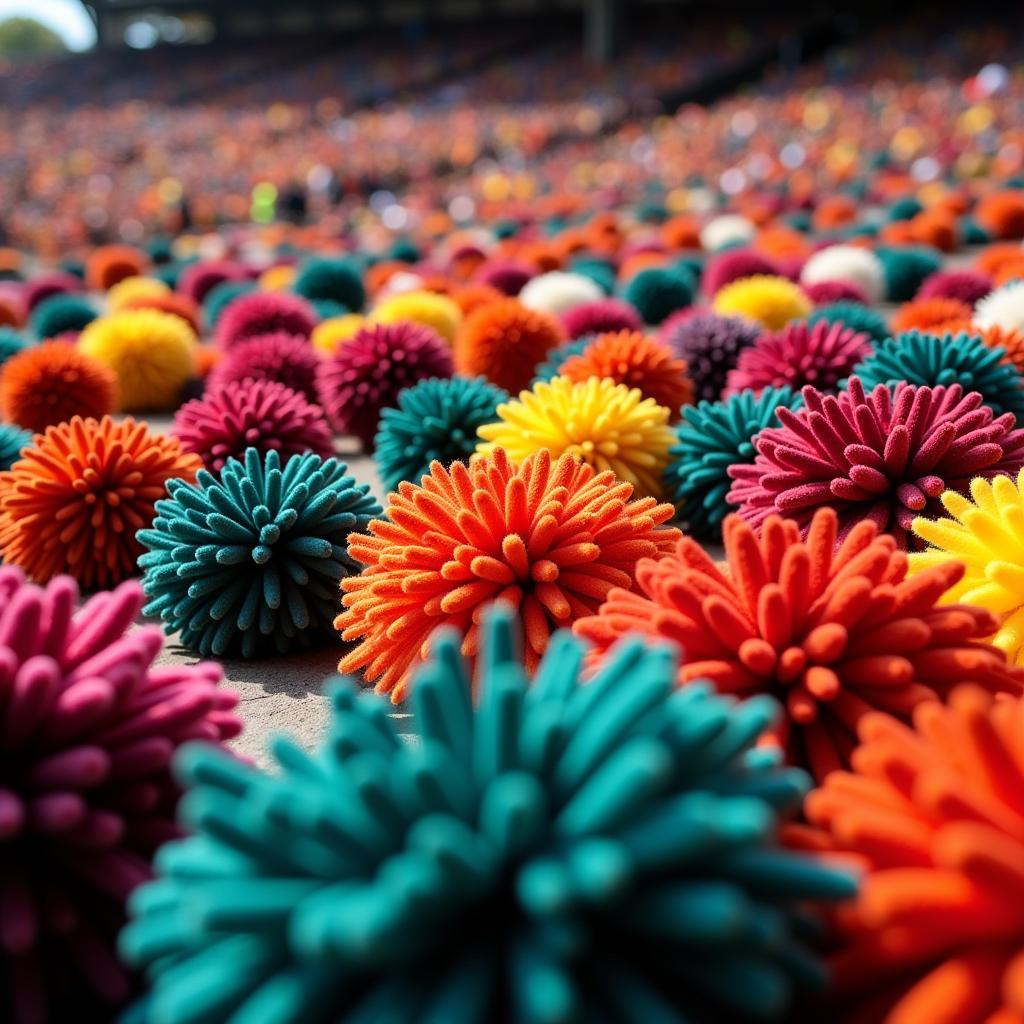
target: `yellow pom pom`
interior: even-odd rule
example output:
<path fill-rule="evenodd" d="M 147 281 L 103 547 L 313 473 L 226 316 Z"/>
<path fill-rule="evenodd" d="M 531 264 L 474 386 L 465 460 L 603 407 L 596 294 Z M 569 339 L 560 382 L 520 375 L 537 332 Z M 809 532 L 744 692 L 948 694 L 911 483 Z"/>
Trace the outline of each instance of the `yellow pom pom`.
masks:
<path fill-rule="evenodd" d="M 401 321 L 414 322 L 431 328 L 451 344 L 462 319 L 462 313 L 459 305 L 447 296 L 428 291 L 414 291 L 395 295 L 386 299 L 373 311 L 371 318 L 375 322 L 389 324 Z"/>
<path fill-rule="evenodd" d="M 500 445 L 517 464 L 539 450 L 548 450 L 555 459 L 565 453 L 572 454 L 601 471 L 611 470 L 618 478 L 633 485 L 639 496 L 661 496 L 662 476 L 675 435 L 669 426 L 670 410 L 643 396 L 641 392 L 606 378 L 593 377 L 577 384 L 560 375 L 549 382 L 537 382 L 531 390 L 521 392 L 519 399 L 498 405 L 499 421 L 479 427 L 478 436 L 483 440 L 476 452 L 487 454 Z"/>
<path fill-rule="evenodd" d="M 333 354 L 344 342 L 349 340 L 366 324 L 366 318 L 359 314 L 350 313 L 324 320 L 314 328 L 311 337 L 312 344 L 319 351 L 327 355 Z"/>
<path fill-rule="evenodd" d="M 970 484 L 971 500 L 953 492 L 946 492 L 941 500 L 950 517 L 933 520 L 918 517 L 913 524 L 913 532 L 931 546 L 929 550 L 910 555 L 910 572 L 916 573 L 942 561 L 958 560 L 966 567 L 963 579 L 946 593 L 944 603 L 964 603 L 985 607 L 994 614 L 1000 625 L 990 641 L 1005 652 L 1012 662 L 1024 666 L 1024 470 L 1015 479 L 1003 475 L 990 480 L 976 479 Z"/>
<path fill-rule="evenodd" d="M 285 265 L 280 265 L 269 268 L 262 273 L 258 280 L 258 285 L 261 290 L 269 292 L 278 292 L 288 290 L 294 282 L 297 272 L 295 266 Z"/>
<path fill-rule="evenodd" d="M 805 317 L 812 311 L 812 304 L 800 287 L 785 278 L 768 275 L 759 275 L 737 280 L 717 291 L 713 301 L 714 312 L 728 316 L 738 316 L 758 322 L 770 330 L 779 330 L 791 321 Z"/>
<path fill-rule="evenodd" d="M 156 279 L 139 276 L 132 276 L 122 280 L 113 286 L 107 293 L 110 311 L 116 312 L 122 309 L 129 303 L 137 299 L 148 299 L 169 294 L 171 290 L 166 283 Z"/>
<path fill-rule="evenodd" d="M 193 372 L 196 335 L 181 317 L 150 309 L 118 313 L 95 320 L 82 333 L 79 343 L 80 350 L 113 370 L 117 377 L 121 409 L 134 411 L 158 411 L 172 409 L 177 405 L 183 386 Z"/>

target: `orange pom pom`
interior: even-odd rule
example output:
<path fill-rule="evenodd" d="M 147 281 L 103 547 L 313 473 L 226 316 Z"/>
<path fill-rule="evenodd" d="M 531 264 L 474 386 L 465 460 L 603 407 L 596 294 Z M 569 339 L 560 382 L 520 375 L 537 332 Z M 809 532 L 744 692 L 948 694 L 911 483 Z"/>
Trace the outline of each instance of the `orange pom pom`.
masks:
<path fill-rule="evenodd" d="M 529 387 L 536 368 L 550 349 L 564 341 L 564 332 L 559 322 L 548 314 L 528 309 L 515 299 L 507 298 L 497 302 L 485 304 L 465 319 L 460 326 L 453 344 L 457 371 L 468 376 L 482 376 L 511 393 L 516 393 Z"/>
<path fill-rule="evenodd" d="M 136 560 L 143 550 L 135 532 L 152 524 L 155 502 L 165 496 L 167 480 L 180 477 L 191 483 L 202 464 L 197 455 L 183 453 L 178 440 L 150 433 L 146 424 L 129 418 L 117 423 L 107 416 L 100 420 L 75 417 L 69 422 L 48 428 L 7 472 L 0 474 L 0 549 L 4 562 L 19 566 L 36 582 L 44 583 L 60 573 L 71 574 L 84 588 L 110 588 L 136 572 Z"/>
<path fill-rule="evenodd" d="M 980 200 L 975 211 L 975 219 L 992 237 L 1002 239 L 1019 239 L 1024 237 L 1024 194 L 1017 190 L 1010 190 L 991 193 Z"/>
<path fill-rule="evenodd" d="M 410 673 L 425 653 L 429 637 L 438 626 L 450 625 L 465 633 L 462 651 L 471 657 L 477 653 L 478 625 L 487 606 L 498 599 L 518 607 L 525 634 L 525 665 L 533 672 L 553 631 L 595 611 L 612 587 L 630 588 L 638 559 L 670 551 L 680 531 L 661 526 L 673 516 L 673 507 L 648 498 L 631 501 L 632 487 L 565 454 L 554 463 L 546 450 L 529 457 L 517 468 L 499 447 L 490 457 L 474 459 L 468 468 L 457 461 L 448 470 L 435 461 L 419 486 L 405 482 L 390 496 L 385 519 L 371 522 L 368 535 L 351 534 L 348 554 L 367 566 L 360 576 L 342 580 L 344 610 L 335 623 L 345 641 L 359 643 L 338 665 L 343 673 L 364 670 L 366 679 L 397 703 L 404 699 Z"/>
<path fill-rule="evenodd" d="M 695 250 L 700 249 L 700 226 L 692 217 L 680 215 L 671 218 L 662 225 L 661 236 L 666 246 L 674 250 Z"/>
<path fill-rule="evenodd" d="M 79 350 L 74 343 L 56 340 L 28 348 L 7 360 L 0 372 L 0 406 L 4 419 L 36 432 L 78 416 L 98 418 L 115 411 L 117 397 L 116 376 L 109 368 Z"/>
<path fill-rule="evenodd" d="M 100 291 L 106 291 L 125 278 L 141 275 L 146 265 L 145 255 L 133 247 L 118 245 L 107 245 L 95 249 L 89 256 L 86 262 L 85 273 L 86 281 L 89 288 Z"/>
<path fill-rule="evenodd" d="M 975 259 L 976 268 L 990 277 L 994 278 L 1003 266 L 1015 262 L 1020 258 L 1022 251 L 1019 245 L 1011 243 L 988 245 Z"/>
<path fill-rule="evenodd" d="M 197 303 L 187 295 L 172 292 L 161 295 L 140 296 L 126 300 L 121 306 L 120 310 L 147 309 L 154 309 L 177 316 L 186 322 L 197 336 L 202 332 L 202 318 L 200 309 Z"/>
<path fill-rule="evenodd" d="M 834 773 L 806 802 L 809 821 L 823 830 L 833 850 L 856 856 L 867 870 L 858 899 L 839 913 L 837 922 L 846 942 L 832 963 L 835 995 L 852 1008 L 851 1019 L 898 1024 L 941 1022 L 952 1024 L 1017 1024 L 1024 1019 L 1024 701 L 995 698 L 973 685 L 954 690 L 947 707 L 930 701 L 915 709 L 912 728 L 881 714 L 867 715 L 860 724 L 861 745 L 853 755 L 853 771 Z"/>
<path fill-rule="evenodd" d="M 682 538 L 674 554 L 659 561 L 645 560 L 636 567 L 637 587 L 611 591 L 597 616 L 580 619 L 573 628 L 604 652 L 626 632 L 639 632 L 676 641 L 685 651 L 678 682 L 708 679 L 721 691 L 744 697 L 763 692 L 778 697 L 787 714 L 775 735 L 792 761 L 808 768 L 817 779 L 848 762 L 862 715 L 878 708 L 905 719 L 920 701 L 946 694 L 953 685 L 971 679 L 994 690 L 1018 693 L 1024 688 L 1024 671 L 1008 666 L 1003 652 L 979 641 L 997 626 L 988 610 L 958 605 L 938 605 L 941 596 L 964 575 L 961 563 L 948 562 L 907 579 L 907 555 L 896 550 L 896 541 L 866 520 L 856 524 L 836 551 L 837 515 L 830 507 L 817 511 L 804 541 L 796 523 L 773 515 L 765 521 L 760 539 L 741 517 L 729 516 L 723 530 L 727 564 L 720 569 L 693 538 Z"/>
<path fill-rule="evenodd" d="M 468 284 L 452 290 L 451 297 L 461 309 L 464 317 L 474 312 L 481 307 L 496 302 L 502 301 L 507 297 L 496 288 L 490 285 L 481 283 L 479 284 Z"/>
<path fill-rule="evenodd" d="M 894 334 L 915 330 L 927 332 L 946 322 L 956 320 L 969 320 L 973 312 L 970 305 L 953 298 L 936 297 L 913 300 L 902 305 L 892 318 L 890 328 Z"/>
<path fill-rule="evenodd" d="M 994 324 L 984 328 L 979 327 L 968 320 L 958 320 L 936 326 L 935 332 L 942 335 L 966 333 L 981 338 L 986 345 L 992 348 L 1002 347 L 1007 354 L 1003 361 L 1013 364 L 1024 374 L 1024 332 L 999 326 Z"/>
<path fill-rule="evenodd" d="M 663 344 L 636 331 L 625 330 L 598 335 L 586 348 L 582 354 L 571 357 L 562 364 L 558 373 L 575 382 L 583 382 L 592 377 L 607 378 L 630 387 L 639 389 L 644 396 L 669 409 L 672 423 L 679 421 L 681 405 L 692 404 L 694 397 L 694 385 L 686 375 L 687 367 L 685 360 L 675 358 Z"/>

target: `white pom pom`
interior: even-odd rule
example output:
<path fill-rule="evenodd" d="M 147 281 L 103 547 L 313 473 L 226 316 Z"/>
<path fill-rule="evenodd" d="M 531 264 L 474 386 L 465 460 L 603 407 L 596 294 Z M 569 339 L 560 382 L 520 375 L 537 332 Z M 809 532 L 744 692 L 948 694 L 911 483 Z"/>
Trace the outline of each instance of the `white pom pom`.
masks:
<path fill-rule="evenodd" d="M 754 240 L 756 233 L 756 226 L 748 218 L 734 214 L 728 214 L 716 217 L 707 223 L 700 232 L 700 240 L 702 248 L 707 251 L 717 251 L 726 247 L 738 244 L 747 245 Z"/>
<path fill-rule="evenodd" d="M 845 282 L 858 286 L 873 304 L 884 300 L 886 290 L 885 273 L 882 263 L 874 253 L 864 248 L 848 245 L 834 245 L 821 250 L 810 257 L 801 272 L 801 284 L 806 286 L 830 281 Z"/>
<path fill-rule="evenodd" d="M 977 303 L 973 319 L 974 324 L 980 328 L 999 327 L 1005 330 L 1024 331 L 1024 281 L 1016 280 L 999 287 Z"/>
<path fill-rule="evenodd" d="M 583 304 L 599 301 L 604 297 L 602 290 L 593 280 L 580 274 L 552 271 L 531 279 L 524 287 L 519 295 L 519 301 L 525 306 L 533 310 L 559 316 Z"/>

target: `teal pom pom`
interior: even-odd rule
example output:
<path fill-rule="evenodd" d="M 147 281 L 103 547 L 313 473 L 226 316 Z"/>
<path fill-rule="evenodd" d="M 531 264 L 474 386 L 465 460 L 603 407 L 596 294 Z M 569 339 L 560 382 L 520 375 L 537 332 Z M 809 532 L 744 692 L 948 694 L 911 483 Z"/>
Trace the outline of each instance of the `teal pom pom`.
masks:
<path fill-rule="evenodd" d="M 614 266 L 608 261 L 599 257 L 581 256 L 572 260 L 570 266 L 571 270 L 594 281 L 608 296 L 615 290 L 616 275 Z"/>
<path fill-rule="evenodd" d="M 53 295 L 41 302 L 32 313 L 30 320 L 31 329 L 37 338 L 44 339 L 54 338 L 66 332 L 80 332 L 98 316 L 97 311 L 87 300 L 77 295 L 63 293 Z"/>
<path fill-rule="evenodd" d="M 669 451 L 670 460 L 663 475 L 667 495 L 675 504 L 688 532 L 697 537 L 719 537 L 723 521 L 730 510 L 725 497 L 733 483 L 726 470 L 732 465 L 753 463 L 757 454 L 753 443 L 756 436 L 763 428 L 780 426 L 776 411 L 781 405 L 794 411 L 802 405 L 802 396 L 788 387 L 764 389 L 758 396 L 748 389 L 719 402 L 702 401 L 696 406 L 687 406 L 682 409 L 682 421 L 676 426 L 677 441 Z"/>
<path fill-rule="evenodd" d="M 0 329 L 0 365 L 29 346 L 30 342 L 18 331 L 4 324 Z"/>
<path fill-rule="evenodd" d="M 960 222 L 960 230 L 964 244 L 969 246 L 980 245 L 986 245 L 992 241 L 991 236 L 988 231 L 981 226 L 974 218 L 964 216 Z"/>
<path fill-rule="evenodd" d="M 569 358 L 582 354 L 594 339 L 595 335 L 586 335 L 578 339 L 560 345 L 549 351 L 545 360 L 536 367 L 533 383 L 540 381 L 548 381 L 559 374 L 562 366 Z"/>
<path fill-rule="evenodd" d="M 908 246 L 904 247 L 880 247 L 875 251 L 884 268 L 886 281 L 886 298 L 891 302 L 905 302 L 913 298 L 925 279 L 942 268 L 942 257 L 938 251 L 925 246 Z"/>
<path fill-rule="evenodd" d="M 913 196 L 905 196 L 898 199 L 888 208 L 888 220 L 892 222 L 904 222 L 912 219 L 924 210 L 924 206 Z"/>
<path fill-rule="evenodd" d="M 365 292 L 360 272 L 347 259 L 315 258 L 305 263 L 299 271 L 293 287 L 295 293 L 309 300 L 327 299 L 342 304 L 347 310 L 358 312 L 362 310 L 365 302 Z"/>
<path fill-rule="evenodd" d="M 230 458 L 218 477 L 202 469 L 194 486 L 177 479 L 168 483 L 169 499 L 158 501 L 153 527 L 137 532 L 138 539 L 148 550 L 138 558 L 148 602 L 144 613 L 162 618 L 168 632 L 180 631 L 183 644 L 205 656 L 235 654 L 250 657 L 270 651 L 281 653 L 323 638 L 339 608 L 338 581 L 360 568 L 346 553 L 349 533 L 362 531 L 383 511 L 366 486 L 357 484 L 342 462 L 309 454 L 291 456 L 282 470 L 277 451 L 263 453 L 249 447 L 243 464 Z"/>
<path fill-rule="evenodd" d="M 435 1022 L 439 1024 L 519 1024 L 779 1020 L 799 990 L 823 982 L 822 966 L 801 941 L 808 925 L 804 902 L 845 900 L 856 892 L 855 877 L 812 856 L 780 847 L 774 834 L 781 816 L 797 808 L 809 779 L 755 744 L 777 709 L 765 696 L 738 704 L 700 683 L 675 690 L 676 662 L 670 649 L 629 637 L 617 646 L 587 685 L 580 685 L 584 646 L 568 633 L 557 634 L 531 686 L 518 658 L 511 610 L 497 605 L 484 620 L 476 706 L 456 635 L 442 631 L 411 690 L 418 744 L 404 742 L 384 700 L 343 682 L 331 687 L 334 721 L 327 742 L 312 756 L 284 738 L 273 747 L 278 767 L 272 775 L 207 746 L 193 745 L 176 762 L 186 792 L 181 815 L 194 837 L 166 845 L 157 857 L 157 879 L 134 892 L 120 950 L 130 963 L 146 969 L 154 987 L 143 1020 L 178 1024 Z"/>
<path fill-rule="evenodd" d="M 1007 353 L 1000 347 L 990 347 L 978 336 L 963 331 L 955 336 L 947 333 L 943 336 L 911 330 L 888 339 L 852 371 L 863 383 L 866 393 L 881 383 L 891 387 L 903 380 L 918 386 L 947 386 L 958 383 L 968 392 L 977 391 L 997 416 L 1009 412 L 1020 420 L 1024 415 L 1024 390 L 1019 372 L 1014 365 L 1003 361 Z"/>
<path fill-rule="evenodd" d="M 696 288 L 693 277 L 679 265 L 672 268 L 651 267 L 640 271 L 633 276 L 626 286 L 623 298 L 635 307 L 646 324 L 659 325 L 673 313 L 692 304 Z"/>
<path fill-rule="evenodd" d="M 31 444 L 33 436 L 32 432 L 12 424 L 0 423 L 0 471 L 8 471 L 19 457 L 22 449 Z"/>
<path fill-rule="evenodd" d="M 395 490 L 402 481 L 419 482 L 436 459 L 446 466 L 455 461 L 467 461 L 478 445 L 477 428 L 495 420 L 497 405 L 508 400 L 508 393 L 481 378 L 456 377 L 451 379 L 426 379 L 400 392 L 397 407 L 383 410 L 375 443 L 375 460 L 382 484 L 389 491 Z"/>
<path fill-rule="evenodd" d="M 812 326 L 818 322 L 824 320 L 831 324 L 839 322 L 858 333 L 866 334 L 875 342 L 882 342 L 891 335 L 885 318 L 875 311 L 861 303 L 846 301 L 841 301 L 824 305 L 815 310 L 807 319 L 808 324 Z"/>
<path fill-rule="evenodd" d="M 385 257 L 389 260 L 411 264 L 419 261 L 423 258 L 420 249 L 414 242 L 407 238 L 398 238 L 388 247 Z"/>
<path fill-rule="evenodd" d="M 348 308 L 336 301 L 331 299 L 316 299 L 310 302 L 321 320 L 329 319 L 342 316 L 350 312 Z"/>
<path fill-rule="evenodd" d="M 219 283 L 208 292 L 203 301 L 203 310 L 211 331 L 217 324 L 222 313 L 233 300 L 243 295 L 253 292 L 257 289 L 256 282 L 249 280 L 227 280 Z"/>

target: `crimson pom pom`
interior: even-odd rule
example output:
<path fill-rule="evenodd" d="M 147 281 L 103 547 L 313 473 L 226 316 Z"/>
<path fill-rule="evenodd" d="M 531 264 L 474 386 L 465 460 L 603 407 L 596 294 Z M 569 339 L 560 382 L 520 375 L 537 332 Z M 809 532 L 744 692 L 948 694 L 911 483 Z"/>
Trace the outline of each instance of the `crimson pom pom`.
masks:
<path fill-rule="evenodd" d="M 314 403 L 318 399 L 316 376 L 320 360 L 315 349 L 303 337 L 281 332 L 256 336 L 240 342 L 227 350 L 210 374 L 207 387 L 212 390 L 246 379 L 275 381 L 299 393 Z"/>
<path fill-rule="evenodd" d="M 708 296 L 713 296 L 722 288 L 734 281 L 749 277 L 764 275 L 775 276 L 780 274 L 780 269 L 775 261 L 751 249 L 731 249 L 716 255 L 710 259 L 704 272 L 702 280 L 703 289 Z"/>
<path fill-rule="evenodd" d="M 841 323 L 830 324 L 823 320 L 810 327 L 804 322 L 798 321 L 788 325 L 779 332 L 768 332 L 761 335 L 753 346 L 740 352 L 736 366 L 728 373 L 726 395 L 736 394 L 745 389 L 751 389 L 758 393 L 767 387 L 791 386 L 795 391 L 806 385 L 812 385 L 823 391 L 834 391 L 861 360 L 869 354 L 871 346 L 867 335 L 853 331 Z"/>
<path fill-rule="evenodd" d="M 569 339 L 577 339 L 588 335 L 627 331 L 640 331 L 643 326 L 641 318 L 634 307 L 618 299 L 610 298 L 577 306 L 563 314 L 562 321 Z"/>
<path fill-rule="evenodd" d="M 130 892 L 150 877 L 152 856 L 162 843 L 180 835 L 174 819 L 179 792 L 168 768 L 175 749 L 190 740 L 220 742 L 239 734 L 240 722 L 232 712 L 236 695 L 218 688 L 220 669 L 211 663 L 153 667 L 162 643 L 159 627 L 133 628 L 143 600 L 141 588 L 134 581 L 92 598 L 77 611 L 78 591 L 72 579 L 60 575 L 44 589 L 27 584 L 16 568 L 0 568 L 0 661 L 3 665 L 3 728 L 0 734 L 0 861 L 4 886 L 0 907 L 0 1018 L 13 1024 L 107 1020 L 110 1009 L 131 994 L 130 980 L 118 963 L 114 948 Z"/>
<path fill-rule="evenodd" d="M 295 296 L 282 293 L 267 293 L 258 292 L 242 295 L 232 301 L 224 311 L 217 324 L 217 342 L 226 349 L 254 337 L 280 332 L 309 338 L 318 320 L 315 310 L 308 302 Z"/>
<path fill-rule="evenodd" d="M 209 293 L 217 286 L 227 281 L 243 281 L 249 279 L 249 274 L 245 267 L 240 264 L 226 261 L 206 261 L 189 265 L 182 273 L 177 285 L 177 290 L 197 303 L 202 304 Z"/>
<path fill-rule="evenodd" d="M 905 719 L 920 702 L 946 695 L 954 684 L 972 679 L 993 691 L 1021 693 L 1024 671 L 1007 665 L 1004 652 L 981 641 L 997 624 L 987 609 L 939 603 L 945 593 L 963 577 L 963 564 L 951 560 L 907 578 L 908 557 L 870 521 L 860 520 L 836 549 L 838 517 L 830 507 L 815 513 L 804 541 L 795 522 L 773 515 L 765 519 L 760 537 L 738 515 L 729 516 L 723 529 L 727 565 L 721 569 L 692 537 L 683 537 L 669 557 L 640 561 L 634 588 L 611 590 L 597 615 L 578 620 L 574 631 L 596 644 L 598 657 L 626 633 L 640 633 L 680 643 L 686 655 L 677 672 L 680 685 L 707 679 L 721 691 L 744 698 L 764 692 L 778 698 L 786 714 L 774 736 L 793 762 L 809 768 L 817 780 L 849 761 L 861 716 L 876 708 Z"/>
<path fill-rule="evenodd" d="M 427 378 L 450 378 L 453 372 L 452 356 L 448 345 L 431 328 L 409 322 L 398 322 L 394 324 L 377 324 L 362 328 L 330 357 L 320 364 L 317 380 L 320 402 L 336 430 L 357 436 L 366 448 L 372 448 L 381 413 L 386 408 L 396 406 L 399 393 L 405 388 Z"/>
<path fill-rule="evenodd" d="M 200 455 L 207 470 L 220 472 L 229 457 L 243 462 L 246 449 L 251 447 L 263 452 L 274 450 L 280 454 L 282 463 L 291 455 L 312 451 L 323 459 L 333 455 L 332 438 L 320 407 L 309 403 L 302 395 L 284 385 L 264 380 L 256 381 L 247 378 L 184 404 L 176 415 L 172 431 L 186 451 Z"/>
<path fill-rule="evenodd" d="M 864 305 L 870 303 L 865 291 L 852 281 L 822 281 L 802 286 L 804 292 L 815 306 L 826 305 L 838 302 L 854 302 Z"/>
<path fill-rule="evenodd" d="M 25 307 L 28 313 L 33 312 L 37 306 L 47 299 L 56 295 L 80 293 L 83 289 L 82 281 L 74 275 L 62 271 L 42 275 L 27 283 L 22 294 Z"/>
<path fill-rule="evenodd" d="M 478 283 L 490 285 L 507 296 L 517 296 L 527 282 L 540 273 L 536 266 L 526 263 L 510 260 L 504 260 L 486 263 L 474 274 L 474 280 Z"/>
<path fill-rule="evenodd" d="M 751 523 L 760 524 L 776 510 L 806 526 L 817 507 L 830 504 L 839 511 L 842 537 L 864 518 L 894 535 L 901 547 L 906 547 L 911 522 L 917 514 L 942 515 L 938 497 L 949 488 L 966 494 L 972 477 L 1014 473 L 1024 467 L 1024 430 L 1015 429 L 1013 413 L 995 417 L 978 392 L 965 393 L 959 383 L 946 387 L 918 387 L 901 382 L 892 390 L 880 383 L 868 396 L 858 376 L 849 379 L 849 390 L 833 398 L 810 386 L 803 388 L 805 407 L 797 413 L 781 407 L 777 413 L 781 426 L 761 431 L 756 442 L 758 454 L 753 464 L 729 467 L 734 483 L 727 497 Z"/>
<path fill-rule="evenodd" d="M 941 298 L 955 299 L 972 307 L 981 299 L 988 295 L 993 290 L 993 281 L 989 276 L 976 270 L 962 269 L 958 270 L 940 270 L 927 277 L 916 294 L 916 299 Z"/>

